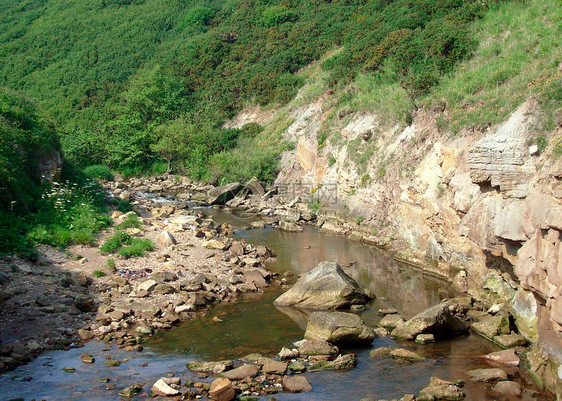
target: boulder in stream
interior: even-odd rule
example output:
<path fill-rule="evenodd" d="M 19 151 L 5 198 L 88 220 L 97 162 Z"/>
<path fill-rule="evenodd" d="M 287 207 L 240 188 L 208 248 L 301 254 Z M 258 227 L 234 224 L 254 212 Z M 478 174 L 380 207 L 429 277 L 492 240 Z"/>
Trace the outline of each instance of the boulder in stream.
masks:
<path fill-rule="evenodd" d="M 411 340 L 415 339 L 418 334 L 433 334 L 437 337 L 445 337 L 468 331 L 468 325 L 459 318 L 450 313 L 449 306 L 445 303 L 440 303 L 418 314 L 412 318 L 398 325 L 391 333 L 392 337 Z"/>
<path fill-rule="evenodd" d="M 351 344 L 355 345 L 362 344 L 370 344 L 375 337 L 373 330 L 365 325 L 362 319 L 355 314 L 343 312 L 313 312 L 310 316 L 304 337 L 309 340 L 315 340 L 326 341 L 336 344 Z"/>
<path fill-rule="evenodd" d="M 213 205 L 224 204 L 235 197 L 240 191 L 243 187 L 239 182 L 235 182 L 210 189 L 207 193 L 208 200 L 209 204 Z"/>
<path fill-rule="evenodd" d="M 299 307 L 315 309 L 335 309 L 346 308 L 356 304 L 365 304 L 369 298 L 353 279 L 345 273 L 337 263 L 329 261 L 323 261 L 317 265 L 314 269 L 305 274 L 294 284 L 292 288 L 277 298 L 274 303 L 277 305 L 286 306 L 290 305 Z"/>

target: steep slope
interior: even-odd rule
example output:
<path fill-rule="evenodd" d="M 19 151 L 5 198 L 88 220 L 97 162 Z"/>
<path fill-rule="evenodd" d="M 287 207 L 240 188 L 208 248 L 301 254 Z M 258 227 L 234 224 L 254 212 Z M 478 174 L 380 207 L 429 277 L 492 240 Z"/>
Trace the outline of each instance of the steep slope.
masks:
<path fill-rule="evenodd" d="M 428 95 L 417 100 L 414 109 L 401 87 L 367 74 L 359 77 L 340 92 L 325 90 L 326 74 L 315 65 L 302 73 L 308 81 L 294 101 L 273 115 L 253 109 L 233 120 L 232 125 L 257 119 L 266 128 L 258 140 L 267 143 L 280 132 L 283 138 L 295 142 L 295 148 L 283 154 L 281 171 L 276 181 L 281 190 L 295 183 L 303 184 L 310 196 L 300 195 L 314 208 L 320 203 L 318 214 L 323 228 L 375 243 L 392 250 L 399 257 L 418 264 L 427 271 L 450 279 L 456 287 L 490 304 L 499 303 L 513 313 L 518 328 L 532 343 L 541 345 L 557 362 L 542 371 L 544 382 L 555 391 L 560 391 L 560 378 L 556 368 L 562 361 L 562 262 L 561 258 L 562 200 L 562 99 L 561 6 L 552 2 L 531 1 L 525 4 L 508 3 L 489 13 L 472 28 L 480 44 L 472 59 L 463 63 Z"/>

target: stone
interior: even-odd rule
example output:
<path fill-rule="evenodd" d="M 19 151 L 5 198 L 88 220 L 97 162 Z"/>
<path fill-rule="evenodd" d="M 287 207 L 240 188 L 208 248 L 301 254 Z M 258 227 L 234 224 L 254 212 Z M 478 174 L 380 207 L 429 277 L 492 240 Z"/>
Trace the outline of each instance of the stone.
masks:
<path fill-rule="evenodd" d="M 369 357 L 373 359 L 376 359 L 389 356 L 391 351 L 394 349 L 390 347 L 379 347 L 375 349 L 374 349 L 369 353 Z"/>
<path fill-rule="evenodd" d="M 507 315 L 499 315 L 497 316 L 493 316 L 488 318 L 472 324 L 471 328 L 479 334 L 491 340 L 496 336 L 502 334 L 510 334 L 509 319 Z"/>
<path fill-rule="evenodd" d="M 314 269 L 303 275 L 299 279 L 289 290 L 277 298 L 274 303 L 277 305 L 286 306 L 290 305 L 300 307 L 316 309 L 333 309 L 346 308 L 356 304 L 364 304 L 370 299 L 353 279 L 345 273 L 336 262 L 325 261 L 318 264 Z"/>
<path fill-rule="evenodd" d="M 222 360 L 224 361 L 210 362 L 189 362 L 185 365 L 189 370 L 193 372 L 200 373 L 213 374 L 211 373 L 219 374 L 223 372 L 232 368 L 234 364 L 232 360 Z"/>
<path fill-rule="evenodd" d="M 105 366 L 110 367 L 117 367 L 121 365 L 121 361 L 119 360 L 110 359 L 105 362 Z"/>
<path fill-rule="evenodd" d="M 493 341 L 495 342 L 504 348 L 509 348 L 526 345 L 527 341 L 524 337 L 519 334 L 515 333 L 504 335 L 498 335 L 493 337 Z"/>
<path fill-rule="evenodd" d="M 338 347 L 334 346 L 326 341 L 305 340 L 301 344 L 299 351 L 301 356 L 307 356 L 330 355 L 336 355 L 339 351 Z"/>
<path fill-rule="evenodd" d="M 288 363 L 284 362 L 277 361 L 270 359 L 265 362 L 262 367 L 262 371 L 267 374 L 274 374 L 281 375 L 285 374 L 285 373 L 287 369 L 287 364 Z"/>
<path fill-rule="evenodd" d="M 230 380 L 226 378 L 218 378 L 212 382 L 209 392 L 209 396 L 212 400 L 221 401 L 231 401 L 236 397 L 236 393 L 234 388 Z"/>
<path fill-rule="evenodd" d="M 263 186 L 256 177 L 252 177 L 245 185 L 245 187 L 251 191 L 253 195 L 257 195 L 261 197 L 265 194 L 265 190 Z"/>
<path fill-rule="evenodd" d="M 426 360 L 425 359 L 425 358 L 414 352 L 401 348 L 396 348 L 398 349 L 393 349 L 389 354 L 392 358 L 397 359 L 404 360 L 412 362 L 417 362 Z"/>
<path fill-rule="evenodd" d="M 514 349 L 510 349 L 494 352 L 493 352 L 483 356 L 484 359 L 494 362 L 516 367 L 520 365 L 520 359 L 516 353 Z"/>
<path fill-rule="evenodd" d="M 306 367 L 303 362 L 298 361 L 294 361 L 296 362 L 291 362 L 288 366 L 288 370 L 289 370 L 295 373 L 301 373 L 305 371 L 306 371 Z"/>
<path fill-rule="evenodd" d="M 387 329 L 393 329 L 397 327 L 399 325 L 404 322 L 404 321 L 403 317 L 397 314 L 388 314 L 382 318 L 379 323 L 380 326 Z"/>
<path fill-rule="evenodd" d="M 416 343 L 425 344 L 431 343 L 435 342 L 435 336 L 432 334 L 420 334 L 416 336 L 415 341 Z"/>
<path fill-rule="evenodd" d="M 73 373 L 75 372 L 75 368 L 71 367 L 64 367 L 63 370 L 64 372 L 69 373 Z"/>
<path fill-rule="evenodd" d="M 462 270 L 457 273 L 453 279 L 452 286 L 452 288 L 461 293 L 467 293 L 469 288 L 468 279 L 466 271 Z"/>
<path fill-rule="evenodd" d="M 356 354 L 349 354 L 339 355 L 336 359 L 332 360 L 322 360 L 314 363 L 307 369 L 311 372 L 320 371 L 349 369 L 354 368 L 357 364 L 357 358 Z"/>
<path fill-rule="evenodd" d="M 449 306 L 445 303 L 440 303 L 420 313 L 396 327 L 391 333 L 391 337 L 413 340 L 419 334 L 433 334 L 437 337 L 445 337 L 468 331 L 468 326 L 462 320 L 450 313 Z"/>
<path fill-rule="evenodd" d="M 282 384 L 285 392 L 294 393 L 298 393 L 303 392 L 312 391 L 312 387 L 304 376 L 284 376 Z"/>
<path fill-rule="evenodd" d="M 522 289 L 519 289 L 513 298 L 511 305 L 511 312 L 514 317 L 516 326 L 520 334 L 524 336 L 529 342 L 536 342 L 538 339 L 537 324 L 538 320 L 537 311 L 537 302 L 533 293 Z M 533 268 L 531 263 L 531 271 L 527 274 L 535 276 L 537 268 Z M 529 251 L 536 253 L 536 243 Z M 523 246 L 527 248 L 527 244 Z M 548 281 L 543 279 L 540 281 Z"/>
<path fill-rule="evenodd" d="M 261 273 L 257 270 L 247 270 L 249 271 L 244 271 L 244 277 L 247 283 L 253 283 L 259 288 L 263 288 L 267 286 L 267 283 L 265 279 Z"/>
<path fill-rule="evenodd" d="M 161 378 L 157 381 L 154 384 L 151 389 L 152 392 L 157 395 L 162 396 L 175 396 L 181 394 L 178 390 L 173 388 Z"/>
<path fill-rule="evenodd" d="M 298 350 L 291 350 L 285 347 L 283 347 L 281 351 L 278 353 L 277 357 L 281 360 L 288 360 L 296 358 L 300 355 L 299 354 Z"/>
<path fill-rule="evenodd" d="M 327 341 L 336 344 L 352 344 L 356 345 L 363 344 L 370 344 L 375 337 L 372 329 L 366 326 L 360 317 L 351 313 L 341 312 L 313 312 L 310 316 L 307 325 L 304 337 L 309 340 L 314 340 Z"/>
<path fill-rule="evenodd" d="M 258 375 L 259 371 L 258 367 L 252 364 L 246 364 L 236 368 L 222 373 L 221 376 L 226 378 L 230 380 L 238 381 L 247 378 L 252 378 Z"/>
<path fill-rule="evenodd" d="M 242 184 L 236 182 L 224 185 L 210 189 L 207 193 L 208 200 L 209 204 L 214 205 L 223 205 L 227 202 L 235 197 L 243 188 Z"/>
<path fill-rule="evenodd" d="M 135 316 L 139 317 L 143 319 L 151 319 L 161 313 L 161 309 L 157 306 L 141 302 L 133 302 L 130 306 Z"/>
<path fill-rule="evenodd" d="M 210 239 L 212 240 L 205 241 L 202 245 L 203 247 L 211 249 L 226 250 L 229 246 L 228 242 L 222 241 L 215 239 Z"/>
<path fill-rule="evenodd" d="M 84 354 L 80 356 L 82 362 L 87 364 L 91 364 L 95 363 L 95 359 L 92 355 L 88 354 Z"/>
<path fill-rule="evenodd" d="M 284 220 L 283 220 L 279 222 L 279 228 L 282 230 L 292 232 L 299 232 L 303 231 L 303 226 L 297 223 Z"/>
<path fill-rule="evenodd" d="M 419 392 L 421 397 L 417 397 L 416 400 L 420 400 L 424 397 L 428 397 L 422 399 L 426 399 L 438 401 L 438 400 L 449 401 L 461 400 L 465 398 L 466 394 L 458 387 L 454 385 L 450 384 L 445 384 L 443 385 L 426 387 Z"/>
<path fill-rule="evenodd" d="M 508 375 L 504 370 L 497 368 L 491 368 L 489 369 L 476 369 L 468 371 L 467 373 L 469 377 L 472 381 L 479 382 L 491 382 L 495 381 L 508 380 Z"/>
<path fill-rule="evenodd" d="M 511 381 L 500 381 L 491 389 L 499 393 L 517 396 L 521 396 L 521 387 L 517 382 Z"/>
<path fill-rule="evenodd" d="M 81 340 L 87 341 L 93 338 L 94 336 L 94 334 L 89 330 L 84 329 L 80 329 L 76 331 Z"/>
<path fill-rule="evenodd" d="M 143 388 L 143 384 L 141 383 L 137 383 L 127 387 L 119 392 L 119 396 L 126 398 L 132 398 L 141 392 Z"/>
<path fill-rule="evenodd" d="M 175 238 L 171 233 L 166 230 L 163 230 L 159 237 L 159 241 L 162 246 L 167 247 L 177 244 L 177 240 Z"/>
<path fill-rule="evenodd" d="M 148 279 L 139 284 L 137 288 L 138 291 L 144 291 L 151 292 L 158 283 L 154 280 L 152 279 Z"/>

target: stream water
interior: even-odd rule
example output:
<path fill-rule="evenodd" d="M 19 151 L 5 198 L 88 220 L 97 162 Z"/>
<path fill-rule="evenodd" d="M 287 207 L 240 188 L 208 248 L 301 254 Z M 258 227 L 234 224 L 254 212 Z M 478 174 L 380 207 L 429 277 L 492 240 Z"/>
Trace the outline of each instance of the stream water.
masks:
<path fill-rule="evenodd" d="M 273 286 L 263 294 L 248 294 L 236 302 L 218 306 L 199 319 L 183 323 L 177 328 L 151 339 L 142 353 L 124 351 L 112 346 L 93 341 L 78 349 L 48 352 L 30 363 L 0 377 L 0 400 L 9 400 L 20 397 L 26 400 L 119 400 L 118 391 L 133 383 L 146 381 L 145 390 L 161 376 L 172 373 L 180 377 L 191 376 L 184 366 L 187 361 L 237 358 L 256 352 L 272 356 L 283 347 L 303 338 L 308 313 L 298 309 L 274 307 L 273 301 L 283 290 Z M 304 232 L 292 233 L 270 228 L 246 231 L 240 228 L 252 221 L 208 208 L 216 221 L 231 223 L 236 228 L 234 235 L 256 245 L 265 244 L 277 253 L 277 261 L 268 269 L 281 273 L 291 269 L 296 275 L 308 271 L 324 260 L 336 260 L 359 282 L 370 289 L 377 297 L 360 316 L 373 328 L 381 317 L 375 312 L 381 307 L 394 307 L 407 318 L 437 303 L 444 297 L 453 295 L 447 283 L 400 264 L 380 249 L 305 226 Z M 277 400 L 359 400 L 363 398 L 388 399 L 399 398 L 408 393 L 416 393 L 427 385 L 432 375 L 448 380 L 465 379 L 467 370 L 490 366 L 477 357 L 500 349 L 480 336 L 470 335 L 427 345 L 408 343 L 399 344 L 427 357 L 426 361 L 417 363 L 400 363 L 386 358 L 374 360 L 368 357 L 370 348 L 354 350 L 358 355 L 358 367 L 349 371 L 311 373 L 306 375 L 313 388 L 312 392 L 297 394 L 275 394 Z M 547 393 L 540 393 L 534 398 L 528 393 L 516 398 L 492 392 L 491 385 L 466 382 L 467 400 L 479 400 L 554 399 Z M 117 368 L 108 368 L 102 363 L 105 354 L 117 359 L 132 358 Z M 84 353 L 93 354 L 98 359 L 95 364 L 87 365 L 81 362 L 79 356 Z M 391 338 L 376 338 L 372 347 L 397 345 Z M 516 380 L 526 387 L 530 386 L 528 377 L 516 375 Z M 66 373 L 61 369 L 68 366 L 76 368 L 75 373 Z M 223 322 L 213 321 L 218 316 Z"/>

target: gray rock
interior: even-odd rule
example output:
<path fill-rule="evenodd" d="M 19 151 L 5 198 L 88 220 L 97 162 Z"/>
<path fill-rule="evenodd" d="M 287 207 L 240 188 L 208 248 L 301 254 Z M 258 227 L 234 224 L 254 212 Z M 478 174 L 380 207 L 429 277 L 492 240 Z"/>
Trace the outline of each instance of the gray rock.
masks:
<path fill-rule="evenodd" d="M 311 372 L 320 371 L 349 369 L 354 368 L 357 364 L 357 356 L 354 354 L 347 354 L 343 355 L 339 355 L 336 359 L 332 361 L 328 360 L 324 360 L 314 363 L 307 369 Z"/>
<path fill-rule="evenodd" d="M 157 381 L 154 384 L 151 389 L 152 392 L 158 395 L 163 396 L 175 396 L 181 394 L 178 390 L 173 388 L 161 378 Z"/>
<path fill-rule="evenodd" d="M 284 376 L 283 379 L 283 383 L 282 383 L 284 391 L 291 393 L 297 393 L 309 391 L 312 391 L 312 387 L 304 376 Z"/>
<path fill-rule="evenodd" d="M 239 367 L 229 371 L 222 373 L 221 376 L 229 379 L 230 380 L 235 380 L 235 381 L 250 377 L 251 378 L 256 377 L 259 372 L 258 367 L 252 364 L 246 364 Z"/>
<path fill-rule="evenodd" d="M 395 348 L 387 347 L 379 347 L 377 348 L 372 350 L 369 354 L 370 358 L 376 359 L 384 357 L 389 356 L 391 351 Z"/>
<path fill-rule="evenodd" d="M 337 347 L 325 341 L 306 340 L 301 343 L 299 351 L 301 356 L 307 356 L 330 355 L 336 355 L 339 351 Z"/>
<path fill-rule="evenodd" d="M 292 232 L 299 232 L 303 231 L 303 227 L 300 224 L 283 220 L 279 222 L 279 228 L 282 230 Z"/>
<path fill-rule="evenodd" d="M 425 344 L 431 343 L 435 342 L 435 336 L 432 334 L 420 334 L 416 336 L 415 341 L 416 343 Z"/>
<path fill-rule="evenodd" d="M 461 400 L 465 398 L 466 394 L 458 387 L 454 385 L 450 384 L 441 385 L 432 387 L 426 387 L 420 391 L 420 397 L 416 398 L 416 400 L 427 399 L 438 401 L 438 400 L 449 401 Z"/>
<path fill-rule="evenodd" d="M 310 315 L 304 338 L 311 340 L 327 341 L 336 344 L 370 344 L 375 337 L 373 330 L 365 325 L 360 317 L 351 313 L 341 312 L 314 312 Z"/>
<path fill-rule="evenodd" d="M 189 362 L 185 365 L 189 370 L 193 372 L 211 374 L 216 373 L 214 374 L 219 374 L 223 372 L 232 368 L 234 364 L 232 360 L 223 360 L 225 361 L 209 362 Z"/>
<path fill-rule="evenodd" d="M 413 340 L 419 334 L 433 334 L 437 337 L 441 337 L 450 336 L 458 333 L 468 331 L 468 326 L 462 320 L 450 313 L 449 306 L 445 303 L 441 303 L 430 308 L 420 313 L 396 327 L 391 333 L 391 337 Z"/>
<path fill-rule="evenodd" d="M 388 314 L 382 318 L 379 323 L 380 326 L 387 329 L 393 329 L 395 328 L 404 322 L 404 321 L 403 317 L 397 314 Z"/>
<path fill-rule="evenodd" d="M 512 334 L 502 335 L 498 335 L 493 337 L 493 341 L 505 348 L 509 348 L 526 345 L 527 341 L 524 337 L 519 334 L 513 333 Z"/>
<path fill-rule="evenodd" d="M 305 274 L 294 284 L 292 288 L 283 294 L 275 300 L 274 304 L 285 306 L 292 305 L 300 307 L 316 309 L 332 309 L 345 308 L 355 304 L 365 304 L 369 298 L 361 289 L 355 281 L 344 272 L 338 264 L 334 262 L 325 261 L 318 264 L 317 267 Z"/>
<path fill-rule="evenodd" d="M 509 334 L 510 330 L 509 319 L 507 315 L 499 315 L 497 316 L 493 316 L 488 318 L 472 324 L 471 328 L 479 334 L 491 340 L 496 336 L 503 334 Z"/>
<path fill-rule="evenodd" d="M 423 361 L 426 359 L 415 352 L 400 348 L 396 348 L 398 349 L 393 349 L 389 354 L 392 358 L 397 359 L 404 360 L 412 362 L 416 362 Z"/>
<path fill-rule="evenodd" d="M 504 370 L 497 368 L 491 368 L 489 369 L 476 369 L 468 371 L 467 373 L 469 377 L 472 381 L 481 382 L 488 382 L 499 381 L 508 379 L 508 375 Z"/>
<path fill-rule="evenodd" d="M 243 187 L 239 182 L 235 182 L 210 189 L 207 193 L 208 201 L 210 205 L 224 204 L 235 197 L 240 191 Z"/>
<path fill-rule="evenodd" d="M 273 374 L 282 375 L 286 373 L 287 367 L 288 364 L 285 362 L 281 362 L 273 360 L 270 359 L 265 362 L 262 367 L 263 372 L 267 374 Z"/>
<path fill-rule="evenodd" d="M 504 394 L 519 396 L 521 395 L 521 387 L 517 382 L 511 381 L 500 381 L 491 389 L 495 391 Z"/>
<path fill-rule="evenodd" d="M 142 391 L 143 385 L 142 383 L 137 383 L 127 387 L 119 392 L 119 396 L 126 398 L 132 398 L 138 394 Z"/>

